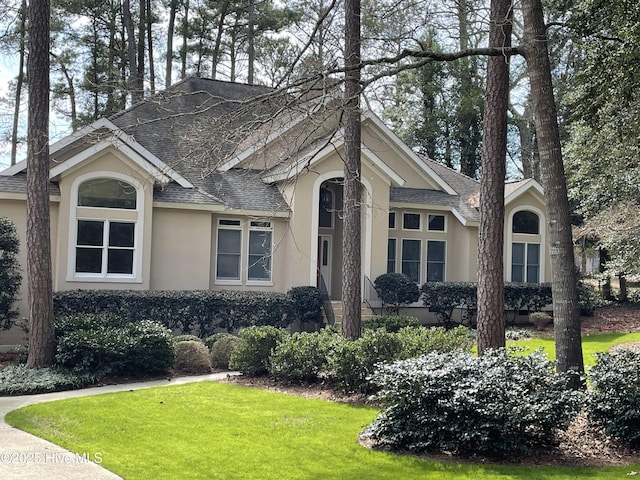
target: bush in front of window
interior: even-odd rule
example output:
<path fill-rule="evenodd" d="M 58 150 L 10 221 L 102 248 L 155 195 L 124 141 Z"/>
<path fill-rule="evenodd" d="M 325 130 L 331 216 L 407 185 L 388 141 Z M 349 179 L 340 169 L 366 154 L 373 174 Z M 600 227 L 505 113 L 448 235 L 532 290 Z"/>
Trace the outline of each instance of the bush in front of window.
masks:
<path fill-rule="evenodd" d="M 187 340 L 179 342 L 175 344 L 175 358 L 173 367 L 177 372 L 191 374 L 203 374 L 210 373 L 211 369 L 209 357 L 209 349 L 200 341 Z"/>
<path fill-rule="evenodd" d="M 0 329 L 8 329 L 12 327 L 18 315 L 18 311 L 14 309 L 14 304 L 17 299 L 18 292 L 21 286 L 22 276 L 20 272 L 20 267 L 17 257 L 19 250 L 19 240 L 15 226 L 11 220 L 5 217 L 0 217 Z"/>
<path fill-rule="evenodd" d="M 567 390 L 568 375 L 555 372 L 555 366 L 540 351 L 528 356 L 511 355 L 506 349 L 491 351 L 478 358 L 468 353 L 435 353 L 382 366 L 372 375 L 372 383 L 380 390 L 375 398 L 383 404 L 384 409 L 365 433 L 381 445 L 394 449 L 418 452 L 429 451 L 442 451 L 502 456 L 522 455 L 537 447 L 548 447 L 555 443 L 555 433 L 566 428 L 582 407 L 582 393 Z"/>
<path fill-rule="evenodd" d="M 292 287 L 287 294 L 291 297 L 293 311 L 297 319 L 301 322 L 309 322 L 320 323 L 322 320 L 322 295 L 320 291 L 317 287 L 309 286 Z"/>
<path fill-rule="evenodd" d="M 260 376 L 268 373 L 269 363 L 269 359 L 272 354 L 280 343 L 285 339 L 288 334 L 284 329 L 271 326 L 252 326 L 240 330 L 239 334 L 241 341 L 234 349 L 231 355 L 229 363 L 229 368 L 236 370 L 248 375 L 255 376 Z"/>
<path fill-rule="evenodd" d="M 477 301 L 477 284 L 473 282 L 426 282 L 421 286 L 422 299 L 425 306 L 428 307 L 430 312 L 434 312 L 439 322 L 446 328 L 452 328 L 456 323 L 453 318 L 454 311 L 459 308 L 463 310 L 463 314 L 461 318 L 461 323 L 466 320 L 471 321 L 476 309 Z"/>
<path fill-rule="evenodd" d="M 621 440 L 634 447 L 640 446 L 640 372 L 640 351 L 635 351 L 628 349 L 621 349 L 615 352 L 597 354 L 597 364 L 589 370 L 589 376 L 591 380 L 591 388 L 588 404 L 588 416 L 591 423 L 600 428 L 604 429 L 605 433 Z"/>
<path fill-rule="evenodd" d="M 418 325 L 418 319 L 414 317 L 403 315 L 376 315 L 362 320 L 362 328 L 374 330 L 382 328 L 389 332 L 396 332 L 405 327 Z"/>
<path fill-rule="evenodd" d="M 374 282 L 374 286 L 378 294 L 382 300 L 383 304 L 389 312 L 397 315 L 401 307 L 418 301 L 420 294 L 418 286 L 406 275 L 402 273 L 386 273 L 377 277 Z"/>
<path fill-rule="evenodd" d="M 146 320 L 133 324 L 115 315 L 91 314 L 80 314 L 72 316 L 56 318 L 55 324 L 56 332 L 56 363 L 60 366 L 81 373 L 142 375 L 166 372 L 173 365 L 174 349 L 171 332 L 160 324 Z"/>

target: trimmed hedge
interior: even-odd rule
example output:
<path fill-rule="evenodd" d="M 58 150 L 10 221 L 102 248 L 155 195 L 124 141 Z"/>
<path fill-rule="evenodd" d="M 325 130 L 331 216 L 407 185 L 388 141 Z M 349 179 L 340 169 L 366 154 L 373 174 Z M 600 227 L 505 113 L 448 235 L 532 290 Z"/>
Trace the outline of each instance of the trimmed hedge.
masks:
<path fill-rule="evenodd" d="M 401 273 L 386 273 L 377 277 L 374 282 L 374 288 L 382 300 L 384 309 L 390 313 L 394 314 L 398 314 L 401 307 L 419 301 L 420 293 L 418 286 L 406 275 Z"/>
<path fill-rule="evenodd" d="M 286 327 L 297 315 L 302 315 L 307 321 L 318 316 L 316 297 L 312 290 L 318 290 L 314 287 L 300 287 L 295 292 L 286 294 L 266 292 L 218 291 L 143 291 L 121 290 L 81 290 L 58 292 L 54 293 L 54 315 L 58 317 L 80 313 L 107 314 L 116 315 L 130 322 L 136 322 L 142 319 L 152 320 L 161 324 L 173 331 L 179 331 L 186 334 L 191 333 L 203 338 L 212 334 L 218 329 L 224 329 L 230 332 L 240 328 L 257 325 L 269 325 L 279 327 Z"/>
<path fill-rule="evenodd" d="M 417 318 L 411 316 L 401 315 L 376 315 L 362 320 L 362 328 L 365 329 L 375 330 L 383 328 L 390 332 L 397 332 L 402 328 L 410 326 L 417 326 L 419 323 Z"/>
<path fill-rule="evenodd" d="M 240 330 L 239 334 L 241 341 L 234 348 L 231 354 L 229 362 L 229 368 L 236 370 L 248 375 L 255 376 L 260 376 L 268 373 L 270 361 L 270 357 L 281 342 L 285 340 L 288 334 L 283 328 L 278 328 L 271 326 L 253 326 Z"/>

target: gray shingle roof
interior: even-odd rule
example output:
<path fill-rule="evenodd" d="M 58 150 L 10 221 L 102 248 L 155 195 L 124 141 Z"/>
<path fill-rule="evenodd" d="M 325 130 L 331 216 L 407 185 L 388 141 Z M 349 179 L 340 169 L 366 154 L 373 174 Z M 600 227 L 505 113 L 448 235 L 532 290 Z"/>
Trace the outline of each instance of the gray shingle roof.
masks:
<path fill-rule="evenodd" d="M 26 193 L 27 188 L 26 181 L 26 173 L 23 172 L 12 176 L 6 176 L 0 175 L 0 191 L 10 193 Z M 60 195 L 58 184 L 50 181 L 50 194 L 55 196 Z"/>

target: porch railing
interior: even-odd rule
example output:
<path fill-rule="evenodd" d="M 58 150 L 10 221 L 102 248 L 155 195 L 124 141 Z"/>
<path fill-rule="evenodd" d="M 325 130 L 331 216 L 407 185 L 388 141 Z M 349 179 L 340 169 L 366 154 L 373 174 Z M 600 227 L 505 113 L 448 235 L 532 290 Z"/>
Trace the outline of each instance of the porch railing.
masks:
<path fill-rule="evenodd" d="M 323 304 L 323 308 L 325 316 L 327 320 L 327 324 L 331 325 L 335 325 L 336 322 L 335 315 L 327 287 L 323 277 L 322 273 L 318 272 L 318 287 L 320 291 Z"/>
<path fill-rule="evenodd" d="M 382 314 L 383 310 L 383 302 L 371 280 L 365 274 L 364 279 L 364 285 L 363 300 L 366 305 L 377 315 Z"/>

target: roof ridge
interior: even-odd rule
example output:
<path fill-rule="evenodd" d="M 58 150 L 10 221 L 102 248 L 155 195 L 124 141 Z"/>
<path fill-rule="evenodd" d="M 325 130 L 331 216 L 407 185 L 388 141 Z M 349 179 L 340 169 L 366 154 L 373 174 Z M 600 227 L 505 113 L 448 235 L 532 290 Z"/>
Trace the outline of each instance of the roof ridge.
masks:
<path fill-rule="evenodd" d="M 418 156 L 424 161 L 433 164 L 437 165 L 439 167 L 446 169 L 452 173 L 479 184 L 479 181 L 467 175 L 457 171 L 453 168 L 438 162 L 430 158 L 423 154 L 418 153 Z"/>

